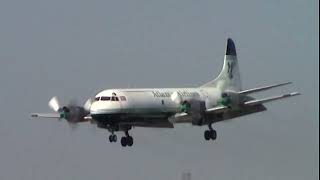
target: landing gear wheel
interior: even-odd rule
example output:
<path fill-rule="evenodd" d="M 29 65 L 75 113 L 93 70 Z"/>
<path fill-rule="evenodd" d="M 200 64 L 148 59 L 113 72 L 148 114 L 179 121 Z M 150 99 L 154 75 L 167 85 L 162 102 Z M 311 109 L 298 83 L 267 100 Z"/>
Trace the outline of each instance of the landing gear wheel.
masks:
<path fill-rule="evenodd" d="M 211 138 L 211 134 L 209 130 L 206 130 L 204 133 L 204 137 L 206 141 L 210 140 Z"/>
<path fill-rule="evenodd" d="M 127 141 L 127 137 L 122 137 L 121 140 L 121 144 L 123 147 L 127 146 L 128 142 Z"/>
<path fill-rule="evenodd" d="M 210 130 L 210 137 L 212 140 L 216 140 L 217 136 L 217 132 L 214 130 Z"/>
<path fill-rule="evenodd" d="M 130 136 L 126 137 L 127 139 L 127 145 L 131 147 L 133 144 L 133 138 Z"/>
<path fill-rule="evenodd" d="M 206 130 L 204 133 L 204 137 L 206 141 L 211 140 L 209 139 L 213 140 L 216 140 L 217 136 L 217 132 L 216 131 L 212 129 L 213 130 Z"/>
<path fill-rule="evenodd" d="M 117 141 L 117 136 L 115 134 L 111 134 L 109 137 L 109 142 L 112 142 L 110 143 L 115 142 Z"/>
<path fill-rule="evenodd" d="M 115 134 L 111 136 L 113 136 L 113 142 L 117 142 L 117 136 Z"/>

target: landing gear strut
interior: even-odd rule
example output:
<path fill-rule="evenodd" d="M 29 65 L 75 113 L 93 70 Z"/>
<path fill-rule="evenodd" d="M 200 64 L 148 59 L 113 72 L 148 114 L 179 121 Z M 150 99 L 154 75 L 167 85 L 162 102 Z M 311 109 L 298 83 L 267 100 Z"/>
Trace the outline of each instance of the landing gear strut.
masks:
<path fill-rule="evenodd" d="M 206 130 L 204 133 L 204 137 L 206 141 L 207 139 L 207 141 L 211 139 L 212 140 L 216 140 L 217 136 L 217 132 L 212 128 L 212 124 L 209 124 L 209 130 Z"/>
<path fill-rule="evenodd" d="M 125 137 L 124 135 L 121 139 L 121 144 L 123 147 L 128 146 L 130 146 L 130 148 L 133 144 L 133 140 L 132 136 L 129 135 L 128 131 L 125 131 Z"/>

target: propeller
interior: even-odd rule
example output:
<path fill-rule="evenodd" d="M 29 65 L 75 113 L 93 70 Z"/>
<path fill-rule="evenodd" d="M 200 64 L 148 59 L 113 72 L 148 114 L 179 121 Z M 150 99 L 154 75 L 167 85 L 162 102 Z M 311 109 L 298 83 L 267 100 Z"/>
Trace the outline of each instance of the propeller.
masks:
<path fill-rule="evenodd" d="M 58 113 L 59 113 L 60 117 L 59 119 L 65 119 L 70 125 L 72 129 L 74 129 L 76 124 L 80 122 L 83 122 L 88 121 L 84 118 L 90 113 L 90 108 L 92 103 L 92 99 L 91 98 L 87 100 L 85 104 L 83 106 L 79 105 L 76 100 L 71 100 L 68 105 L 64 106 L 60 106 L 60 104 L 57 97 L 53 97 L 49 100 L 48 105 L 52 110 Z"/>
<path fill-rule="evenodd" d="M 49 102 L 48 104 L 51 109 L 56 112 L 58 112 L 58 111 L 60 107 L 59 103 L 58 102 L 56 95 L 55 97 L 52 97 Z"/>
<path fill-rule="evenodd" d="M 83 107 L 85 110 L 89 112 L 90 111 L 91 105 L 93 102 L 93 101 L 90 97 L 85 103 Z"/>
<path fill-rule="evenodd" d="M 173 102 L 177 104 L 183 103 L 182 102 L 183 100 L 181 96 L 178 92 L 175 91 L 175 93 L 174 91 L 170 97 Z"/>

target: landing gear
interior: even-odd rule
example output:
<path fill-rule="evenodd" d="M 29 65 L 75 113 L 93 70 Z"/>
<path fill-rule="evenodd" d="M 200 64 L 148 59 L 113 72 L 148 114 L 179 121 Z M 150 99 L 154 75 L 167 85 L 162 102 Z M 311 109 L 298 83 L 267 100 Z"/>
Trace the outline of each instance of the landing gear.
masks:
<path fill-rule="evenodd" d="M 204 137 L 206 141 L 207 139 L 207 141 L 211 139 L 212 140 L 216 140 L 217 136 L 217 132 L 212 128 L 212 124 L 209 124 L 209 130 L 206 130 L 204 133 Z"/>
<path fill-rule="evenodd" d="M 117 142 L 117 136 L 115 134 L 111 134 L 109 137 L 109 142 L 113 143 L 111 142 Z"/>
<path fill-rule="evenodd" d="M 214 140 L 216 140 L 217 136 L 217 134 L 215 130 L 206 130 L 204 133 L 204 137 L 206 141 L 207 139 L 207 141 L 211 139 Z"/>
<path fill-rule="evenodd" d="M 128 146 L 130 147 L 132 146 L 134 141 L 132 137 L 133 136 L 130 136 L 128 131 L 133 127 L 129 126 L 121 126 L 113 124 L 109 125 L 102 126 L 106 129 L 111 133 L 107 139 L 110 143 L 117 142 L 117 135 L 113 134 L 118 131 L 123 131 L 125 132 L 125 136 L 122 137 L 120 141 L 121 145 L 124 147 Z"/>
<path fill-rule="evenodd" d="M 126 136 L 122 137 L 121 140 L 121 145 L 124 147 L 129 146 L 130 148 L 133 144 L 133 140 L 132 136 L 129 135 L 128 131 L 125 132 Z"/>

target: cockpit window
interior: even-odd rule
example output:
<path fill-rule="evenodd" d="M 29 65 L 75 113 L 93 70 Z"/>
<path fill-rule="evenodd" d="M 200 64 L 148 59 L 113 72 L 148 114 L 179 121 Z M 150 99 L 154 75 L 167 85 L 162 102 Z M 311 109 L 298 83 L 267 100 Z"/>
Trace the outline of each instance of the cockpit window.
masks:
<path fill-rule="evenodd" d="M 112 98 L 111 96 L 111 101 L 119 101 L 118 97 L 113 96 Z"/>
<path fill-rule="evenodd" d="M 99 101 L 100 97 L 95 97 L 95 101 Z"/>
<path fill-rule="evenodd" d="M 102 96 L 101 99 L 103 101 L 110 101 L 110 97 Z"/>

